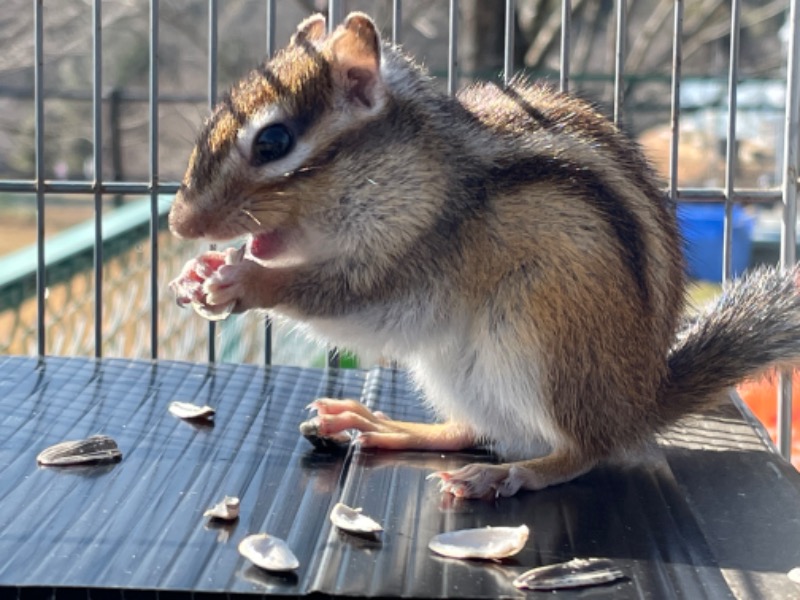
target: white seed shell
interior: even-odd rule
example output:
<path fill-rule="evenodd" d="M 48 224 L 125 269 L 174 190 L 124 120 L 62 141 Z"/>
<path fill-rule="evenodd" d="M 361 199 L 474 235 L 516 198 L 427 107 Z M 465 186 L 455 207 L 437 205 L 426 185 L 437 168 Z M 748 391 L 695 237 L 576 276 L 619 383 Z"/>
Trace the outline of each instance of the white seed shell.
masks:
<path fill-rule="evenodd" d="M 245 537 L 238 546 L 238 550 L 241 555 L 257 566 L 270 571 L 290 571 L 299 568 L 299 561 L 284 540 L 267 534 L 256 534 Z"/>
<path fill-rule="evenodd" d="M 168 409 L 170 413 L 179 418 L 188 420 L 197 419 L 211 419 L 215 413 L 215 409 L 207 405 L 201 406 L 186 402 L 177 401 L 170 403 Z"/>
<path fill-rule="evenodd" d="M 238 518 L 240 509 L 240 501 L 238 497 L 225 496 L 222 501 L 218 503 L 204 512 L 203 516 L 221 520 L 232 521 Z"/>
<path fill-rule="evenodd" d="M 236 303 L 234 302 L 229 303 L 221 312 L 212 312 L 209 308 L 198 302 L 191 302 L 192 307 L 198 315 L 209 321 L 221 321 L 227 319 L 232 313 Z"/>
<path fill-rule="evenodd" d="M 604 584 L 625 577 L 624 573 L 609 559 L 599 558 L 577 558 L 567 562 L 539 567 L 527 571 L 516 578 L 513 582 L 514 586 L 521 589 L 540 590 L 553 590 L 583 587 Z"/>
<path fill-rule="evenodd" d="M 795 583 L 800 584 L 800 567 L 796 567 L 792 569 L 787 573 L 788 578 Z"/>
<path fill-rule="evenodd" d="M 332 510 L 330 514 L 330 519 L 335 526 L 341 529 L 352 533 L 363 534 L 374 534 L 383 531 L 383 527 L 373 519 L 363 514 L 361 508 L 352 508 L 342 503 L 337 503 Z"/>
<path fill-rule="evenodd" d="M 466 559 L 470 558 L 491 559 L 499 559 L 515 555 L 524 547 L 530 533 L 526 524 L 518 527 L 490 527 L 459 530 L 440 534 L 431 539 L 428 546 L 432 551 L 447 557 Z"/>

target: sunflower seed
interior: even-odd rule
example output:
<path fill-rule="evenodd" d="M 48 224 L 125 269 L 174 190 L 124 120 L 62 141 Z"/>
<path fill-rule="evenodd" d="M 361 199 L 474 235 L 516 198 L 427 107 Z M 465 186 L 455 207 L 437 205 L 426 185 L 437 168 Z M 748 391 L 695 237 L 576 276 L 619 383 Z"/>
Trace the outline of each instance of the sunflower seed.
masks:
<path fill-rule="evenodd" d="M 300 433 L 318 450 L 331 453 L 340 452 L 347 449 L 352 438 L 348 433 L 343 432 L 330 436 L 323 436 L 319 434 L 319 420 L 317 416 L 301 423 L 299 427 Z"/>
<path fill-rule="evenodd" d="M 96 435 L 83 440 L 65 441 L 47 448 L 39 453 L 36 460 L 40 465 L 49 466 L 62 466 L 113 463 L 120 461 L 122 457 L 121 452 L 113 439 L 104 435 Z"/>

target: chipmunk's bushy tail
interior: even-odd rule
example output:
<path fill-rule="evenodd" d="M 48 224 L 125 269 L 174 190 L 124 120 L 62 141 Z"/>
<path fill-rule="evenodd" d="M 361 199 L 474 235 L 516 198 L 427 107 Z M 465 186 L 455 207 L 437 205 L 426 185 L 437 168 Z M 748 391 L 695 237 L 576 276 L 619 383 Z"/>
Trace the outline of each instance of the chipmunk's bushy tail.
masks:
<path fill-rule="evenodd" d="M 800 268 L 785 270 L 773 268 L 759 268 L 725 286 L 719 299 L 681 331 L 668 359 L 668 375 L 660 395 L 658 417 L 661 425 L 666 425 L 687 414 L 713 405 L 723 398 L 726 391 L 744 379 L 757 376 L 769 368 L 777 366 L 800 367 Z"/>

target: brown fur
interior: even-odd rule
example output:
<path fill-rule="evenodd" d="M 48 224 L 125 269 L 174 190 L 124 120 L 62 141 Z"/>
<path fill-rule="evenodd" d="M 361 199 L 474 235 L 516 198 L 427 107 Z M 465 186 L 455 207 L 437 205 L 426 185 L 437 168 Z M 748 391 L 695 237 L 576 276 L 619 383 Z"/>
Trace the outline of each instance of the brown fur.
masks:
<path fill-rule="evenodd" d="M 521 486 L 536 489 L 577 476 L 617 449 L 636 446 L 655 430 L 718 399 L 726 387 L 774 362 L 797 361 L 800 352 L 800 305 L 793 276 L 767 271 L 731 289 L 735 302 L 721 305 L 676 342 L 685 284 L 678 231 L 673 211 L 637 146 L 587 102 L 517 79 L 507 89 L 486 83 L 463 90 L 455 100 L 441 94 L 425 73 L 397 51 L 381 45 L 376 29 L 366 16 L 355 12 L 329 37 L 319 17 L 304 21 L 286 49 L 236 86 L 204 127 L 169 219 L 173 231 L 186 237 L 225 237 L 281 231 L 301 260 L 291 266 L 252 261 L 228 268 L 227 280 L 206 283 L 210 298 L 221 304 L 235 299 L 239 311 L 263 307 L 308 322 L 332 342 L 394 353 L 409 364 L 439 414 L 455 421 L 459 441 L 467 430 L 512 456 L 528 458 L 537 439 L 548 444 L 551 456 L 492 468 L 475 467 L 445 478 L 454 493 L 478 494 L 488 486 L 511 494 Z M 275 110 L 294 133 L 302 160 L 286 156 L 286 167 L 251 165 L 242 141 L 266 109 Z M 454 437 L 361 414 L 365 433 L 401 435 L 410 448 Z M 355 417 L 328 415 L 327 425 L 342 428 Z M 768 350 L 760 354 L 736 340 L 742 338 L 757 346 L 763 337 Z"/>

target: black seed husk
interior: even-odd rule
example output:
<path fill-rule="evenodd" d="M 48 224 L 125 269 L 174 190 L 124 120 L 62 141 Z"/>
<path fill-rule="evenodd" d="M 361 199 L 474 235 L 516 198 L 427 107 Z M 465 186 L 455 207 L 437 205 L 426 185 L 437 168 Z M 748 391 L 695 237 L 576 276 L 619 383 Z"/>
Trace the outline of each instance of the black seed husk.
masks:
<path fill-rule="evenodd" d="M 96 435 L 82 440 L 66 441 L 49 447 L 39 453 L 36 460 L 41 466 L 64 466 L 113 463 L 122 460 L 122 454 L 114 440 L 106 435 Z"/>

